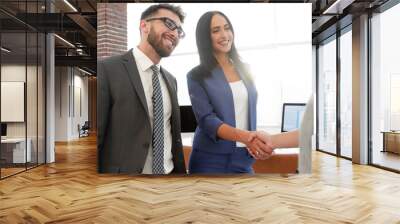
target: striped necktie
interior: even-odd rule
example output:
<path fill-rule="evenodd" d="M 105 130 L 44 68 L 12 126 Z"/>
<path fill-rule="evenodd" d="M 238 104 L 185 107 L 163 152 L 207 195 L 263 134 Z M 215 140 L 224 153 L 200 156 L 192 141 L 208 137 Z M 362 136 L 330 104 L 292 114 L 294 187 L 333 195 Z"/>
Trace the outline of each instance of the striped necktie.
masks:
<path fill-rule="evenodd" d="M 153 106 L 153 132 L 152 137 L 153 155 L 152 174 L 165 174 L 164 167 L 164 121 L 163 102 L 161 88 L 159 78 L 159 69 L 154 65 L 150 67 L 153 71 L 152 80 L 153 94 L 152 98 Z"/>

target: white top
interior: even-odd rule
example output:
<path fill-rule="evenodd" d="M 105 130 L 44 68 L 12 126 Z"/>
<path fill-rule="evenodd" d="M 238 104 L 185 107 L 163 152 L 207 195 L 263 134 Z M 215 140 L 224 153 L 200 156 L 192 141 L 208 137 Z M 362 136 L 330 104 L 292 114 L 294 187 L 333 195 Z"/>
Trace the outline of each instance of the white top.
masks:
<path fill-rule="evenodd" d="M 165 81 L 159 72 L 159 78 L 161 89 L 163 101 L 164 119 L 164 166 L 166 174 L 170 173 L 174 167 L 172 159 L 172 154 L 171 150 L 172 146 L 171 117 L 171 101 L 170 97 Z M 153 62 L 139 49 L 136 46 L 133 50 L 133 55 L 135 58 L 136 63 L 144 91 L 145 96 L 148 108 L 149 115 L 151 126 L 153 128 L 153 108 L 152 97 L 153 93 L 152 80 L 153 71 L 151 69 Z M 152 144 L 150 144 L 145 164 L 142 173 L 145 174 L 152 174 L 152 160 L 153 162 Z M 159 70 L 161 65 L 156 65 Z"/>
<path fill-rule="evenodd" d="M 231 88 L 233 97 L 235 113 L 236 128 L 244 130 L 249 130 L 249 126 L 248 105 L 248 94 L 247 89 L 242 80 L 238 81 L 229 83 Z M 236 142 L 236 147 L 245 147 L 247 146 L 240 142 Z"/>

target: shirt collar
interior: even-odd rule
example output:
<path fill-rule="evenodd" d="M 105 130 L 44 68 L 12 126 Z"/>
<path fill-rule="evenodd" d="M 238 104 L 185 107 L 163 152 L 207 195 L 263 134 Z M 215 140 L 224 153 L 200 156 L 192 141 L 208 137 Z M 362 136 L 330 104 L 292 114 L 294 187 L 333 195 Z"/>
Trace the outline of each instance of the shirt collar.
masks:
<path fill-rule="evenodd" d="M 153 63 L 150 58 L 146 55 L 137 47 L 136 46 L 133 50 L 133 55 L 135 58 L 137 64 L 141 71 L 144 72 L 148 70 L 153 64 Z M 159 71 L 160 69 L 160 64 L 156 64 L 156 65 Z"/>

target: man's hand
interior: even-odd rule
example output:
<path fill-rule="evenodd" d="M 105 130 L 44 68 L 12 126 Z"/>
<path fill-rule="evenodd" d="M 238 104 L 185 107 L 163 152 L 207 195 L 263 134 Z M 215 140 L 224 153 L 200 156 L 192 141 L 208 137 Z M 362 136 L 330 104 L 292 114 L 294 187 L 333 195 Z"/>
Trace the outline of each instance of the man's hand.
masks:
<path fill-rule="evenodd" d="M 274 153 L 273 151 L 275 148 L 272 143 L 272 140 L 271 135 L 266 132 L 261 131 L 257 131 L 255 132 L 251 132 L 251 133 L 248 140 L 250 144 L 254 142 L 261 142 L 263 146 L 264 147 L 260 147 L 258 151 L 254 150 L 251 147 L 249 150 L 253 156 L 254 158 L 264 160 L 269 158 Z"/>
<path fill-rule="evenodd" d="M 262 134 L 257 132 L 249 132 L 246 144 L 248 151 L 255 159 L 259 159 L 264 160 L 269 158 L 273 153 L 273 148 L 269 144 L 270 140 L 268 139 L 269 135 Z"/>

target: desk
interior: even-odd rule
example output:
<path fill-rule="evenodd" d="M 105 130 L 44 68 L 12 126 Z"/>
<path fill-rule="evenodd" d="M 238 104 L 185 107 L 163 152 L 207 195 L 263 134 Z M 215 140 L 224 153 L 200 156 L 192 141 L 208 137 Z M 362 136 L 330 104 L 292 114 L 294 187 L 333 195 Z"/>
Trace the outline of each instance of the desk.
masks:
<path fill-rule="evenodd" d="M 398 154 L 400 154 L 400 131 L 384 131 L 380 132 L 383 133 L 383 148 L 382 152 L 390 152 Z"/>
<path fill-rule="evenodd" d="M 31 148 L 32 142 L 30 138 L 27 138 L 27 147 L 25 147 L 26 143 L 24 138 L 7 138 L 5 139 L 1 139 L 1 154 L 2 158 L 0 159 L 4 159 L 6 164 L 7 163 L 20 163 L 31 162 Z"/>
<path fill-rule="evenodd" d="M 256 160 L 253 166 L 255 173 L 296 173 L 298 168 L 298 164 L 299 148 L 282 148 L 280 149 L 275 149 L 274 152 L 276 153 L 269 158 L 265 160 Z M 186 168 L 188 169 L 188 165 L 191 152 L 192 151 L 193 133 L 182 133 L 181 135 L 182 139 L 183 149 Z"/>

